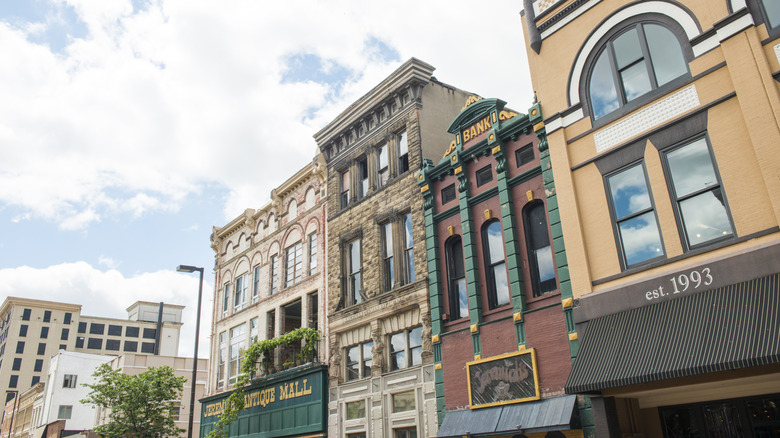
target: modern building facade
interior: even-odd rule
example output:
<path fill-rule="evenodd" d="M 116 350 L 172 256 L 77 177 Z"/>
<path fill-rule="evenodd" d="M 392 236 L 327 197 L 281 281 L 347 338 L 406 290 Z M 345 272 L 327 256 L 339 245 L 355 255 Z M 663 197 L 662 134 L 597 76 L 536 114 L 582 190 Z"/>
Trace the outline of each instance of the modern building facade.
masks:
<path fill-rule="evenodd" d="M 0 308 L 0 389 L 6 396 L 6 400 L 40 382 L 45 381 L 47 375 L 49 358 L 61 350 L 108 355 L 119 355 L 123 353 L 164 354 L 175 356 L 178 352 L 179 336 L 183 306 L 138 301 L 127 308 L 128 316 L 127 320 L 81 315 L 81 305 L 13 297 L 7 297 Z"/>
<path fill-rule="evenodd" d="M 780 178 L 780 6 L 776 0 L 574 1 L 525 0 L 524 27 L 532 78 L 545 118 L 538 132 L 548 141 L 575 305 L 573 312 L 580 345 L 565 390 L 591 404 L 592 426 L 584 427 L 587 436 L 611 437 L 616 436 L 778 436 L 780 395 Z"/>
<path fill-rule="evenodd" d="M 548 154 L 533 129 L 541 120 L 538 102 L 524 115 L 508 109 L 502 100 L 472 96 L 448 128 L 452 141 L 437 165 L 428 160 L 417 178 L 424 197 L 425 220 L 436 386 L 439 437 L 484 436 L 560 436 L 581 436 L 577 396 L 564 394 L 564 385 L 571 369 L 571 358 L 577 347 L 571 315 L 572 295 L 557 213 L 555 190 Z"/>
<path fill-rule="evenodd" d="M 215 408 L 234 389 L 240 373 L 242 354 L 254 341 L 273 339 L 304 326 L 322 331 L 323 339 L 327 339 L 325 274 L 326 270 L 326 186 L 327 168 L 319 153 L 313 161 L 271 192 L 271 202 L 258 210 L 250 209 L 223 227 L 215 227 L 212 236 L 212 248 L 216 251 L 213 325 L 211 331 L 211 364 L 207 394 L 201 414 L 204 422 L 200 435 L 205 436 L 218 418 Z M 240 418 L 231 428 L 229 435 L 276 436 L 316 435 L 325 433 L 326 392 L 315 391 L 295 399 L 294 404 L 303 403 L 312 414 L 301 417 L 285 412 L 291 402 L 282 403 L 277 396 L 275 402 L 240 412 Z M 323 372 L 321 366 L 296 367 L 295 356 L 301 348 L 292 344 L 274 351 L 273 367 L 282 373 L 265 376 L 254 382 L 252 388 L 278 388 L 284 384 L 307 381 L 309 385 Z M 322 363 L 327 359 L 327 342 L 321 342 L 315 362 Z M 275 421 L 283 413 L 292 423 Z"/>
<path fill-rule="evenodd" d="M 413 57 L 314 135 L 328 167 L 327 234 L 328 342 L 330 351 L 328 425 L 328 437 L 411 437 L 434 436 L 437 430 L 430 314 L 424 238 L 422 198 L 416 185 L 416 174 L 425 158 L 441 157 L 449 141 L 446 127 L 465 102 L 467 94 L 432 77 L 433 67 Z"/>

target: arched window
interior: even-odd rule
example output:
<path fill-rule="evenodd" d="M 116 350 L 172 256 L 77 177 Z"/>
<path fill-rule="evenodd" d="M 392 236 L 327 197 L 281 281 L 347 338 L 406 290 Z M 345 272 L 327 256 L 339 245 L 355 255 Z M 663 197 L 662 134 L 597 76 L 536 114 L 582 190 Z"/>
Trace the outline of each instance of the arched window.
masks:
<path fill-rule="evenodd" d="M 305 198 L 305 208 L 307 211 L 314 207 L 316 202 L 316 194 L 314 189 L 310 188 L 306 193 Z"/>
<path fill-rule="evenodd" d="M 454 236 L 445 241 L 445 252 L 447 268 L 449 315 L 449 320 L 456 320 L 468 316 L 468 299 L 463 256 L 462 239 L 458 236 Z"/>
<path fill-rule="evenodd" d="M 297 201 L 293 199 L 294 200 L 291 200 L 288 206 L 288 221 L 290 221 L 296 218 L 298 214 Z"/>
<path fill-rule="evenodd" d="M 482 229 L 482 235 L 483 253 L 485 261 L 487 286 L 488 303 L 489 309 L 493 309 L 508 304 L 510 299 L 508 279 L 505 260 L 505 256 L 501 223 L 496 219 L 485 224 Z"/>
<path fill-rule="evenodd" d="M 537 201 L 529 204 L 523 210 L 523 216 L 526 239 L 526 245 L 533 295 L 535 297 L 555 291 L 557 287 L 553 255 L 549 235 L 545 207 L 543 202 Z"/>
<path fill-rule="evenodd" d="M 604 44 L 592 65 L 586 90 L 588 95 L 591 113 L 594 120 L 598 119 L 617 110 L 632 101 L 670 83 L 675 79 L 689 74 L 687 60 L 677 36 L 667 26 L 655 21 L 634 23 L 611 35 Z"/>

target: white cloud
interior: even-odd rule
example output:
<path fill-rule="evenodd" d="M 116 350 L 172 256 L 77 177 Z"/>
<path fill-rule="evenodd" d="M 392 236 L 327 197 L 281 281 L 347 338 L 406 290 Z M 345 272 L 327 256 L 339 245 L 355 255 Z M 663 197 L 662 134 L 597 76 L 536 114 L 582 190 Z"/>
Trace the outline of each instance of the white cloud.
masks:
<path fill-rule="evenodd" d="M 25 266 L 11 269 L 0 269 L 0 297 L 14 296 L 82 305 L 82 315 L 117 318 L 127 318 L 126 308 L 138 300 L 162 302 L 187 306 L 184 310 L 179 349 L 179 356 L 191 356 L 193 351 L 195 326 L 194 327 L 199 276 L 176 273 L 172 271 L 161 271 L 142 274 L 127 278 L 118 271 L 113 269 L 102 271 L 84 262 L 58 264 L 44 269 L 38 269 Z M 201 317 L 201 338 L 199 344 L 199 356 L 207 358 L 209 350 L 209 328 L 211 323 L 209 291 L 211 287 L 204 283 L 203 311 Z M 111 259 L 102 259 L 101 263 Z"/>
<path fill-rule="evenodd" d="M 37 23 L 20 29 L 0 21 L 0 119 L 0 139 L 4 152 L 0 165 L 0 204 L 16 205 L 31 216 L 58 223 L 63 229 L 83 229 L 108 217 L 129 213 L 135 217 L 159 210 L 175 211 L 189 194 L 197 193 L 204 184 L 217 184 L 231 192 L 224 206 L 227 220 L 246 208 L 264 205 L 271 189 L 312 159 L 316 146 L 311 136 L 400 64 L 383 59 L 376 47 L 365 43 L 377 39 L 399 53 L 402 62 L 413 55 L 435 66 L 439 80 L 488 97 L 500 97 L 521 112 L 532 103 L 517 1 L 502 0 L 483 7 L 467 1 L 397 2 L 389 9 L 386 4 L 348 1 L 270 3 L 242 0 L 220 3 L 189 0 L 155 0 L 144 11 L 134 13 L 130 1 L 51 0 L 69 3 L 90 31 L 84 39 L 76 39 L 59 54 L 27 40 L 28 34 L 42 32 Z M 337 93 L 325 84 L 311 82 L 281 83 L 289 56 L 301 53 L 316 54 L 332 72 L 338 66 L 349 70 L 349 77 Z"/>

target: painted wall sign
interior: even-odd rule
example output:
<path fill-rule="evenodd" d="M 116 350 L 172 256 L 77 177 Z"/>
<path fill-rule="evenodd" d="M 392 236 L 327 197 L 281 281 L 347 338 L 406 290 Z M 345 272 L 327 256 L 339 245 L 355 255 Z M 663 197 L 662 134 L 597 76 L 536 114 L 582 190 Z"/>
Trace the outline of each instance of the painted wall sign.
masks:
<path fill-rule="evenodd" d="M 535 353 L 534 348 L 518 352 L 506 354 L 467 363 L 467 377 L 469 388 L 469 401 L 471 409 L 536 400 L 540 399 Z"/>
<path fill-rule="evenodd" d="M 466 128 L 462 131 L 463 139 L 464 143 L 467 142 L 492 128 L 491 121 L 491 116 L 489 115 L 483 119 Z"/>
<path fill-rule="evenodd" d="M 649 301 L 661 298 L 669 295 L 673 295 L 695 290 L 703 287 L 710 286 L 715 280 L 709 267 L 702 267 L 704 268 L 679 273 L 668 278 L 668 282 L 665 289 L 662 283 L 655 288 L 645 292 L 645 299 Z"/>

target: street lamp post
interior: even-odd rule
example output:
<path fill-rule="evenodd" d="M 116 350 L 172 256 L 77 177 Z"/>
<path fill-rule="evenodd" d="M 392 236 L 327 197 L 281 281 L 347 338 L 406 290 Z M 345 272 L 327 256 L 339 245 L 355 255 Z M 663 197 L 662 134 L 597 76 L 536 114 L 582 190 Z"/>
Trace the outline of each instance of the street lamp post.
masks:
<path fill-rule="evenodd" d="M 178 272 L 186 272 L 190 273 L 195 272 L 199 272 L 200 281 L 199 286 L 197 310 L 195 338 L 193 361 L 193 366 L 191 382 L 191 389 L 189 410 L 188 429 L 187 437 L 192 438 L 193 434 L 194 412 L 195 394 L 197 370 L 198 355 L 199 332 L 201 311 L 202 293 L 203 284 L 204 268 L 185 265 L 180 265 L 176 268 Z"/>

